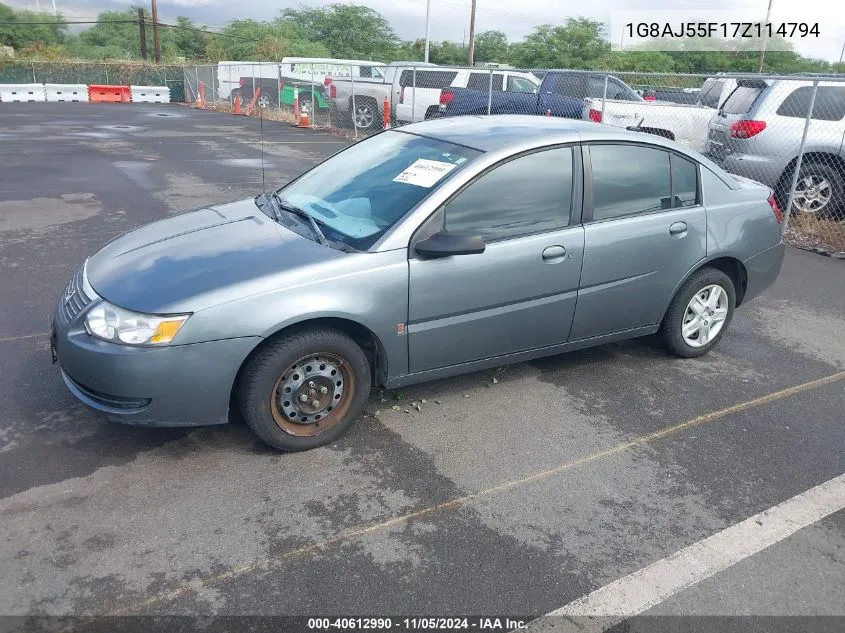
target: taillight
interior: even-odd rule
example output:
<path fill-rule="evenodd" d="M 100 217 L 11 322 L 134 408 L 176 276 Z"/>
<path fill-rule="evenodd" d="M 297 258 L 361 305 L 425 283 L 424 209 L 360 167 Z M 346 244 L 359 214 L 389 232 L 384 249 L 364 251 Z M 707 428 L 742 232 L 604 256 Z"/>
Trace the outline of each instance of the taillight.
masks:
<path fill-rule="evenodd" d="M 594 109 L 590 109 L 588 115 L 590 121 L 597 122 L 601 123 L 602 119 L 602 112 L 598 110 Z"/>
<path fill-rule="evenodd" d="M 333 83 L 329 87 L 330 98 L 336 98 L 336 87 Z"/>
<path fill-rule="evenodd" d="M 733 123 L 730 128 L 730 132 L 731 138 L 744 139 L 751 138 L 766 129 L 766 121 L 748 120 L 740 120 Z"/>
<path fill-rule="evenodd" d="M 445 106 L 454 100 L 455 94 L 447 91 L 442 91 L 439 98 L 439 102 L 441 106 Z"/>
<path fill-rule="evenodd" d="M 645 96 L 642 98 L 646 101 L 655 101 L 657 97 L 650 95 L 649 96 Z"/>
<path fill-rule="evenodd" d="M 239 83 L 240 86 L 243 87 L 245 83 L 245 82 L 244 78 L 240 78 Z"/>
<path fill-rule="evenodd" d="M 328 87 L 332 82 L 332 78 L 330 76 L 326 76 L 324 80 L 324 86 Z"/>
<path fill-rule="evenodd" d="M 783 217 L 783 212 L 779 208 L 773 194 L 769 196 L 768 201 L 776 218 L 778 223 L 782 225 Z"/>

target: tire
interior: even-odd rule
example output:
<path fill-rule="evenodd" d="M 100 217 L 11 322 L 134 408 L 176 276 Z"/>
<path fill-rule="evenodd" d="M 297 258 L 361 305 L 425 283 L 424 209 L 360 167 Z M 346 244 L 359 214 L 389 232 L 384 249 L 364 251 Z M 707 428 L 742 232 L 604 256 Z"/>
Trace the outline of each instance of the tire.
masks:
<path fill-rule="evenodd" d="M 242 374 L 237 391 L 238 402 L 246 423 L 259 439 L 274 448 L 290 452 L 307 450 L 331 443 L 343 435 L 358 417 L 368 398 L 371 382 L 370 365 L 360 346 L 344 333 L 331 329 L 315 328 L 295 332 L 270 343 L 250 359 Z M 313 400 L 303 403 L 298 399 L 303 395 Z"/>
<path fill-rule="evenodd" d="M 350 117 L 355 117 L 350 119 L 358 130 L 368 131 L 377 127 L 378 115 L 378 108 L 376 102 L 368 98 L 356 99 L 350 110 Z"/>
<path fill-rule="evenodd" d="M 713 268 L 705 267 L 695 272 L 682 286 L 673 299 L 661 325 L 660 334 L 672 353 L 683 358 L 700 357 L 710 351 L 722 338 L 732 319 L 736 303 L 736 291 L 731 278 L 723 272 Z M 706 336 L 706 342 L 701 342 L 701 336 Z M 715 334 L 712 329 L 719 326 Z M 698 297 L 697 301 L 693 304 L 694 297 Z M 713 294 L 718 287 L 720 292 Z"/>
<path fill-rule="evenodd" d="M 265 109 L 271 107 L 271 99 L 269 95 L 263 93 L 258 96 L 256 101 L 256 105 L 260 108 Z"/>
<path fill-rule="evenodd" d="M 810 161 L 802 164 L 797 183 L 795 197 L 791 211 L 793 215 L 811 215 L 819 218 L 832 217 L 839 219 L 845 217 L 845 187 L 842 174 L 835 166 L 816 161 Z M 789 192 L 793 171 L 789 171 L 784 177 L 784 181 L 781 187 L 782 192 L 782 209 L 788 204 Z"/>

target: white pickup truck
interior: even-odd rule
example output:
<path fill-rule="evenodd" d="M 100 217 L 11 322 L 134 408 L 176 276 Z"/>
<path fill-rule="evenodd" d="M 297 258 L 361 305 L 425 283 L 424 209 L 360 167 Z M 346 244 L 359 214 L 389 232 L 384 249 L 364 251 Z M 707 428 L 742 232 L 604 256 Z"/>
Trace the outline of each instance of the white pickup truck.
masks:
<path fill-rule="evenodd" d="M 615 99 L 615 95 L 609 86 L 607 98 L 589 97 L 584 100 L 582 118 L 622 128 L 636 127 L 641 131 L 669 138 L 698 151 L 703 151 L 707 142 L 710 121 L 737 85 L 736 79 L 728 76 L 719 76 L 705 80 L 695 104 L 681 104 L 665 101 L 638 101 Z"/>

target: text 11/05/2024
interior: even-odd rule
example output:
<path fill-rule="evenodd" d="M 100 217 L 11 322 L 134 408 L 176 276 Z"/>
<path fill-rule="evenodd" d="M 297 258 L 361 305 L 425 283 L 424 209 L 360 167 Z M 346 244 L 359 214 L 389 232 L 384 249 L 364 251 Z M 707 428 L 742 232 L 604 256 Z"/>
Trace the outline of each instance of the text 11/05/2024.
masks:
<path fill-rule="evenodd" d="M 470 630 L 489 631 L 510 631 L 524 629 L 527 625 L 529 619 L 522 617 L 471 617 L 460 616 L 456 617 L 327 617 L 308 618 L 307 630 L 315 631 L 352 630 L 362 630 L 375 632 L 432 630 L 437 631 L 466 631 Z"/>

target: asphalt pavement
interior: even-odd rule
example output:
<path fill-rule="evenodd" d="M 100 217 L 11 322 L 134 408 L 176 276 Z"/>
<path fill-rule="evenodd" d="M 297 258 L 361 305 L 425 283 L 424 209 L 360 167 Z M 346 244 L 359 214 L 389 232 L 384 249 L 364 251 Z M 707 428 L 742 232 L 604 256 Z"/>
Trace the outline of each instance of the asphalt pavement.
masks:
<path fill-rule="evenodd" d="M 0 145 L 0 443 L 0 615 L 186 614 L 205 615 L 546 614 L 845 472 L 845 262 L 790 249 L 779 282 L 760 298 L 739 309 L 722 343 L 704 359 L 674 359 L 651 337 L 372 395 L 366 413 L 346 436 L 331 446 L 300 454 L 278 454 L 262 446 L 242 424 L 184 430 L 138 429 L 109 424 L 74 400 L 51 364 L 46 333 L 49 310 L 75 267 L 102 244 L 135 226 L 207 204 L 243 198 L 285 182 L 349 142 L 328 134 L 176 105 L 64 104 L 1 104 Z M 845 515 L 841 510 L 654 606 L 646 615 L 845 615 Z"/>

